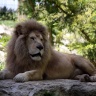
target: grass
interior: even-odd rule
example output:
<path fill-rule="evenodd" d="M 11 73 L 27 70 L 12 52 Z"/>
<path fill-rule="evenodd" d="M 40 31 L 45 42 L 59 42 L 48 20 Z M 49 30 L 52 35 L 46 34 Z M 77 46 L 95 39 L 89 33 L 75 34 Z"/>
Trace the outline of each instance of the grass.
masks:
<path fill-rule="evenodd" d="M 0 25 L 5 25 L 9 27 L 14 27 L 16 25 L 17 21 L 9 20 L 0 20 Z"/>
<path fill-rule="evenodd" d="M 1 50 L 5 52 L 7 43 L 9 41 L 10 37 L 11 36 L 5 36 L 7 35 L 3 36 L 0 38 L 0 44 L 2 47 L 2 49 Z M 5 62 L 0 61 L 0 70 L 4 69 L 5 65 Z"/>
<path fill-rule="evenodd" d="M 4 49 L 6 46 L 6 45 L 10 38 L 10 36 L 5 36 L 7 35 L 3 36 L 0 38 L 0 43 Z"/>
<path fill-rule="evenodd" d="M 3 62 L 1 63 L 0 61 L 0 71 L 4 69 L 5 65 L 5 63 Z"/>
<path fill-rule="evenodd" d="M 0 44 L 2 47 L 0 50 L 5 52 L 6 48 L 6 46 L 10 38 L 10 36 L 7 36 L 5 35 L 1 37 L 0 40 Z M 0 70 L 4 69 L 5 65 L 5 62 L 2 62 L 1 60 L 0 65 Z"/>
<path fill-rule="evenodd" d="M 10 38 L 10 36 L 6 35 L 0 35 L 0 44 L 2 47 L 0 50 L 0 51 L 4 51 L 5 53 L 6 47 L 6 46 Z M 16 25 L 16 21 L 8 20 L 0 20 L 0 25 L 4 25 L 10 27 L 14 27 Z M 0 70 L 4 69 L 5 66 L 5 62 L 0 61 Z"/>

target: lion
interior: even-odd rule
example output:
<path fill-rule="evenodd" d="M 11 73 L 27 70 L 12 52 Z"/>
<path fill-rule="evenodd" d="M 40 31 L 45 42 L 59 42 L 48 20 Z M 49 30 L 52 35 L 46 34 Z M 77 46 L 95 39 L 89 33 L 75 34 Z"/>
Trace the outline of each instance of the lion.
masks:
<path fill-rule="evenodd" d="M 4 70 L 0 71 L 0 79 L 12 79 L 16 81 L 17 82 L 23 82 L 35 80 L 40 80 L 63 79 L 73 79 L 83 81 L 91 82 L 95 82 L 96 80 L 96 69 L 92 63 L 87 59 L 81 56 L 73 54 L 62 53 L 54 50 L 51 45 L 49 40 L 48 33 L 48 28 L 43 25 L 35 20 L 33 19 L 19 23 L 15 28 L 11 39 L 10 42 L 9 40 L 7 51 L 6 66 Z"/>

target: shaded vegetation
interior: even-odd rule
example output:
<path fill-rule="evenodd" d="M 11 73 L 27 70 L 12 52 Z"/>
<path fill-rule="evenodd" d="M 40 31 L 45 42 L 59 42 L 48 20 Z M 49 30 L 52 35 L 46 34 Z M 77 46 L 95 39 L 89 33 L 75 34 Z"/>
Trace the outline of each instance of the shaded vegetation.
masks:
<path fill-rule="evenodd" d="M 77 50 L 78 54 L 84 55 L 85 57 L 89 58 L 92 62 L 96 63 L 96 0 L 25 0 L 23 1 L 19 0 L 19 9 L 20 15 L 22 10 L 23 12 L 23 14 L 27 15 L 28 18 L 35 18 L 40 21 L 41 21 L 49 27 L 50 33 L 50 40 L 53 46 L 61 48 L 59 47 L 62 45 L 68 46 L 69 50 Z M 65 44 L 64 42 L 66 40 L 70 43 Z M 68 37 L 65 36 L 68 35 L 70 34 L 70 36 Z"/>
<path fill-rule="evenodd" d="M 0 25 L 4 25 L 10 27 L 14 27 L 16 25 L 17 21 L 7 20 L 0 20 Z"/>
<path fill-rule="evenodd" d="M 0 20 L 16 20 L 16 12 L 15 11 L 11 9 L 7 9 L 5 5 L 3 8 L 0 8 Z"/>
<path fill-rule="evenodd" d="M 3 36 L 0 38 L 0 44 L 1 44 L 3 48 L 5 48 L 7 44 L 10 39 L 10 36 L 5 36 L 7 35 Z"/>
<path fill-rule="evenodd" d="M 5 64 L 5 63 L 0 62 L 0 72 L 3 68 L 4 70 Z"/>

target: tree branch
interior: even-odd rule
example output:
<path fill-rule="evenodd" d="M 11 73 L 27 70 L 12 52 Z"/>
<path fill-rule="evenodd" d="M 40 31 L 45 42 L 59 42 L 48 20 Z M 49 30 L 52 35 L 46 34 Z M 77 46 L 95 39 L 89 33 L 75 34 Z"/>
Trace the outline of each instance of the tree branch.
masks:
<path fill-rule="evenodd" d="M 82 33 L 87 41 L 91 42 L 91 40 L 86 32 L 83 31 L 85 30 L 81 30 Z"/>
<path fill-rule="evenodd" d="M 51 0 L 50 1 L 50 2 L 55 4 L 55 6 L 61 10 L 61 11 L 67 15 L 69 15 L 67 11 L 66 13 L 65 9 L 64 11 L 63 8 L 61 8 L 58 4 L 57 5 L 55 1 Z M 45 1 L 46 3 L 46 0 Z"/>

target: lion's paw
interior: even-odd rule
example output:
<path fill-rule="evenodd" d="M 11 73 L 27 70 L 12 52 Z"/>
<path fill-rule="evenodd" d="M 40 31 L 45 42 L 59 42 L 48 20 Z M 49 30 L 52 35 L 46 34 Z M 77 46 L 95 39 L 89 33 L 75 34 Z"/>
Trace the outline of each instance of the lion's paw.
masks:
<path fill-rule="evenodd" d="M 92 82 L 96 82 L 96 75 L 92 76 L 90 76 L 90 78 Z"/>
<path fill-rule="evenodd" d="M 13 79 L 14 80 L 17 82 L 24 82 L 28 81 L 28 76 L 24 73 L 20 73 L 16 75 Z"/>

